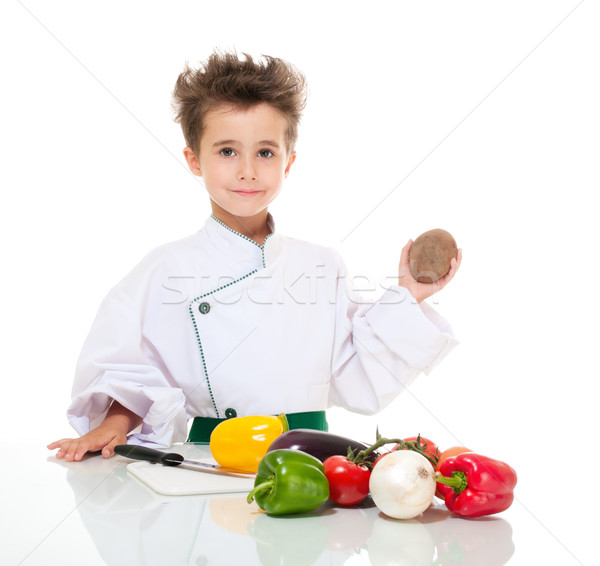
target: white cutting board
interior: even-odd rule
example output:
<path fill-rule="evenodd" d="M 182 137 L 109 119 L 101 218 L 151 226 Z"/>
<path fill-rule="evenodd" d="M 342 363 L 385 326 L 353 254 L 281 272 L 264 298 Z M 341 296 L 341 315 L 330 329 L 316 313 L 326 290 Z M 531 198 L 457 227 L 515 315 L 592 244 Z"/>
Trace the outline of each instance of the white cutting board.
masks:
<path fill-rule="evenodd" d="M 163 495 L 192 495 L 226 493 L 250 492 L 254 486 L 254 476 L 249 478 L 220 475 L 155 464 L 144 461 L 131 463 L 127 465 L 128 472 L 147 485 L 156 492 Z M 213 459 L 199 459 L 200 462 L 215 463 Z"/>

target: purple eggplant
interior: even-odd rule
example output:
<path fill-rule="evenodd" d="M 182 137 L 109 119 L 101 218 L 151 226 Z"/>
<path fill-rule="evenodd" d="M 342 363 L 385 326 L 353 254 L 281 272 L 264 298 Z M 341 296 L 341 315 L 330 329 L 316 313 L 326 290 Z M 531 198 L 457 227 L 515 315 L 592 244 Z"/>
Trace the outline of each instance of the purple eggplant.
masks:
<path fill-rule="evenodd" d="M 294 429 L 286 432 L 281 435 L 273 441 L 268 450 L 271 451 L 278 449 L 291 449 L 303 451 L 323 461 L 329 457 L 335 455 L 347 455 L 349 448 L 360 451 L 369 447 L 360 442 L 345 437 L 322 431 L 310 429 Z M 379 455 L 376 451 L 367 456 L 369 460 L 374 462 Z"/>

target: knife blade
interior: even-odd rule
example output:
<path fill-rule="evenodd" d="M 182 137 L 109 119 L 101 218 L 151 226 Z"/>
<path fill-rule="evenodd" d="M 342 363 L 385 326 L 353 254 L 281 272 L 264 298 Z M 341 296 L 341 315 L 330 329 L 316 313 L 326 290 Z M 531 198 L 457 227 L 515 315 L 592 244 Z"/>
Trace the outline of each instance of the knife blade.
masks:
<path fill-rule="evenodd" d="M 154 464 L 158 463 L 170 467 L 177 467 L 190 470 L 237 477 L 250 478 L 255 477 L 255 475 L 238 472 L 213 464 L 205 463 L 193 460 L 187 460 L 181 454 L 175 453 L 168 453 L 142 446 L 134 445 L 117 445 L 114 449 L 116 454 L 132 459 L 148 461 Z"/>

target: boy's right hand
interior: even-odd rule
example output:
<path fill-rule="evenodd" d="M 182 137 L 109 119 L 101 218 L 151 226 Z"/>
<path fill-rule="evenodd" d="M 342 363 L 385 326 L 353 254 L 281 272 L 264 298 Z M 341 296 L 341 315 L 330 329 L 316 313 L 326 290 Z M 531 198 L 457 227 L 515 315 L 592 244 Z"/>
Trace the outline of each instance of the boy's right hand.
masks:
<path fill-rule="evenodd" d="M 47 448 L 53 450 L 59 448 L 55 456 L 60 459 L 64 459 L 67 461 L 80 461 L 86 452 L 92 452 L 101 451 L 103 458 L 110 458 L 114 453 L 114 446 L 127 443 L 127 434 L 109 427 L 100 426 L 90 431 L 79 438 L 67 438 L 56 441 L 48 445 Z"/>
<path fill-rule="evenodd" d="M 141 424 L 143 419 L 116 401 L 113 401 L 104 420 L 97 428 L 93 429 L 79 438 L 67 438 L 56 441 L 46 447 L 51 450 L 59 449 L 55 457 L 69 461 L 80 461 L 86 452 L 94 452 L 101 451 L 104 458 L 108 458 L 114 455 L 114 446 L 127 443 L 127 434 Z"/>

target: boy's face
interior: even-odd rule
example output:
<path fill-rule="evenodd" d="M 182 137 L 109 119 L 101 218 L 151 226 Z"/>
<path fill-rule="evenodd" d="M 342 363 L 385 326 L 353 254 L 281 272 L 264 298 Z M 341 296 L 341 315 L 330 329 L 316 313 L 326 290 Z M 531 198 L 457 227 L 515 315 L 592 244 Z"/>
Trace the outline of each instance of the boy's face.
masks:
<path fill-rule="evenodd" d="M 204 121 L 204 129 L 200 144 L 199 154 L 197 158 L 189 147 L 183 151 L 193 173 L 202 177 L 212 201 L 222 209 L 237 217 L 249 218 L 263 213 L 278 194 L 295 159 L 295 153 L 288 155 L 285 136 L 287 121 L 282 115 L 268 104 L 263 103 L 248 109 L 240 109 L 230 106 L 219 107 L 208 112 Z"/>

